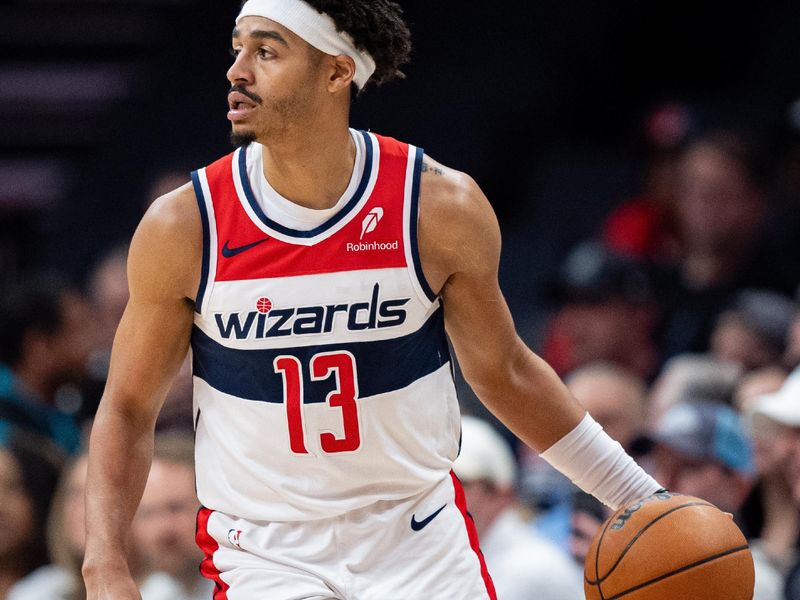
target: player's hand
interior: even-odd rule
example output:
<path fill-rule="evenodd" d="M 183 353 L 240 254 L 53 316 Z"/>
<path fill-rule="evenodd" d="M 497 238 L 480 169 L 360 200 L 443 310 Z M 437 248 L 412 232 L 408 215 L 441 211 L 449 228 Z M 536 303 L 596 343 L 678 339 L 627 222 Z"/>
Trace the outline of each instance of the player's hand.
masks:
<path fill-rule="evenodd" d="M 654 493 L 654 495 L 661 494 L 669 494 L 668 490 L 664 488 L 661 488 Z M 734 520 L 734 516 L 732 513 L 723 511 L 723 513 L 733 521 Z"/>

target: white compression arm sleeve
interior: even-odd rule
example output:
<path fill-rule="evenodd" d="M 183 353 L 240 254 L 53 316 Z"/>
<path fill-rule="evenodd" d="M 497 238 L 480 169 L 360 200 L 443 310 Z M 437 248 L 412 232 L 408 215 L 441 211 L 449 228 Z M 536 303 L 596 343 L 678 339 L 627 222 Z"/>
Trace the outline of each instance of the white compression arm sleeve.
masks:
<path fill-rule="evenodd" d="M 587 413 L 577 427 L 546 450 L 541 455 L 548 463 L 571 479 L 573 483 L 615 510 L 635 500 L 649 496 L 661 489 L 660 485 L 637 464 L 625 451 L 620 444 L 608 436 L 597 422 Z"/>

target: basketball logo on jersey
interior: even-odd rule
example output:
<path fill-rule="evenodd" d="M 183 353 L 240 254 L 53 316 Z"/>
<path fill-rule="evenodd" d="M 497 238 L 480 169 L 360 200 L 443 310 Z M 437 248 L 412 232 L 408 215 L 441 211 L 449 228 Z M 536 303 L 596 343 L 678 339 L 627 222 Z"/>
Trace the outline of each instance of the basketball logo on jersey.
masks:
<path fill-rule="evenodd" d="M 365 235 L 374 231 L 382 218 L 383 218 L 384 212 L 381 207 L 376 207 L 368 212 L 362 223 L 362 230 L 360 240 L 363 240 Z"/>
<path fill-rule="evenodd" d="M 242 530 L 233 529 L 229 529 L 228 534 L 228 540 L 232 545 L 237 547 L 241 549 L 240 542 L 240 538 Z"/>

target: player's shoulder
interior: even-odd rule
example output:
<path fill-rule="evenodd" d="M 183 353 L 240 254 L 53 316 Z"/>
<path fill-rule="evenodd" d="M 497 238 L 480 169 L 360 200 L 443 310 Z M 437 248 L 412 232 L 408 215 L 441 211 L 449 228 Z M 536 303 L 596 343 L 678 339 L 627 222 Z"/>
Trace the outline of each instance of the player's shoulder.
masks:
<path fill-rule="evenodd" d="M 426 275 L 433 278 L 435 283 L 443 283 L 453 273 L 460 271 L 490 269 L 499 253 L 500 243 L 500 231 L 493 209 L 475 180 L 467 174 L 446 166 L 425 155 L 422 165 L 418 222 L 419 248 Z"/>
<path fill-rule="evenodd" d="M 496 222 L 493 210 L 482 190 L 473 178 L 468 174 L 446 166 L 425 154 L 421 168 L 420 201 L 420 222 L 432 222 L 436 225 L 447 225 L 447 229 L 456 233 L 462 227 L 474 233 L 476 229 L 493 228 Z"/>
<path fill-rule="evenodd" d="M 188 296 L 194 291 L 202 253 L 202 225 L 195 193 L 191 183 L 187 183 L 155 200 L 144 215 L 133 237 L 129 258 L 129 272 L 133 275 L 139 274 L 150 281 L 161 281 L 178 288 Z"/>
<path fill-rule="evenodd" d="M 444 165 L 425 154 L 422 159 L 421 170 L 421 194 L 424 198 L 437 204 L 441 204 L 464 208 L 481 200 L 484 195 L 475 180 L 466 173 Z"/>

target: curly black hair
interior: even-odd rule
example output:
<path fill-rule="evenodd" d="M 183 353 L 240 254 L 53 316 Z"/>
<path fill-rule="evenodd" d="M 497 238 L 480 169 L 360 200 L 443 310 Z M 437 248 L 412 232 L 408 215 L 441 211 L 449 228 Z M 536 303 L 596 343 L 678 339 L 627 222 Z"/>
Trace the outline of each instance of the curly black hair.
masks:
<path fill-rule="evenodd" d="M 390 0 L 303 0 L 318 11 L 329 15 L 333 20 L 338 30 L 349 34 L 358 49 L 370 53 L 376 64 L 376 71 L 367 83 L 378 85 L 403 77 L 400 66 L 409 62 L 412 47 L 410 30 L 403 19 L 403 11 L 399 4 Z"/>

